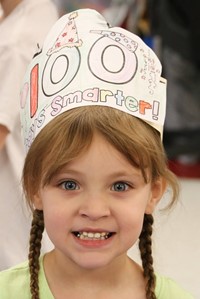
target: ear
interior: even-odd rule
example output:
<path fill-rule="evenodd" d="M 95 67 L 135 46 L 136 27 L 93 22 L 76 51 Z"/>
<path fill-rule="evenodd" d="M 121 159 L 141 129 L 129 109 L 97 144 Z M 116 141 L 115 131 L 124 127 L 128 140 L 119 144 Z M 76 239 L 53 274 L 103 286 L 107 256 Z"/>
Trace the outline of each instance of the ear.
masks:
<path fill-rule="evenodd" d="M 43 210 L 43 206 L 40 194 L 38 192 L 37 194 L 33 196 L 33 203 L 35 208 L 39 210 Z"/>
<path fill-rule="evenodd" d="M 156 206 L 159 202 L 163 195 L 166 189 L 167 185 L 166 179 L 162 177 L 161 177 L 156 180 L 156 181 L 152 183 L 151 190 L 151 194 L 148 202 L 146 208 L 145 213 L 147 214 L 151 214 L 153 213 Z"/>

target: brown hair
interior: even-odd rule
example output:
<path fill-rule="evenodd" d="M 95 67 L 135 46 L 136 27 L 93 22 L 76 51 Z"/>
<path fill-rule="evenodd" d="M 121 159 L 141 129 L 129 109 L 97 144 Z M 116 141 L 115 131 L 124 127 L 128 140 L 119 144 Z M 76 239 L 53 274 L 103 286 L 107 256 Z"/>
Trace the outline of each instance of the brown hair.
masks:
<path fill-rule="evenodd" d="M 91 144 L 94 132 L 102 134 L 104 138 L 126 157 L 130 163 L 141 170 L 146 183 L 150 180 L 153 182 L 160 177 L 164 177 L 171 188 L 172 192 L 172 199 L 168 206 L 170 206 L 174 203 L 178 195 L 178 185 L 175 177 L 169 170 L 167 166 L 167 160 L 160 137 L 159 132 L 143 121 L 137 118 L 113 108 L 96 106 L 89 106 L 72 109 L 66 112 L 57 117 L 48 124 L 38 135 L 31 146 L 26 158 L 23 173 L 23 186 L 26 197 L 30 206 L 34 210 L 32 202 L 34 193 L 35 195 L 39 188 L 48 184 L 55 173 L 61 169 L 65 164 L 74 159 L 86 150 Z M 151 239 L 153 220 L 152 215 L 144 215 L 143 229 L 139 239 L 139 246 L 144 272 L 144 276 L 147 281 L 146 299 L 155 299 L 155 277 L 153 269 L 153 262 L 151 250 Z M 38 275 L 39 263 L 39 257 L 38 252 L 40 248 L 41 226 L 39 223 L 43 223 L 43 213 L 35 210 L 33 220 L 30 243 L 29 266 L 30 266 L 32 299 L 39 299 Z M 39 236 L 36 234 L 37 224 L 39 231 Z M 33 247 L 37 254 L 32 254 Z M 147 168 L 150 175 L 147 176 Z"/>

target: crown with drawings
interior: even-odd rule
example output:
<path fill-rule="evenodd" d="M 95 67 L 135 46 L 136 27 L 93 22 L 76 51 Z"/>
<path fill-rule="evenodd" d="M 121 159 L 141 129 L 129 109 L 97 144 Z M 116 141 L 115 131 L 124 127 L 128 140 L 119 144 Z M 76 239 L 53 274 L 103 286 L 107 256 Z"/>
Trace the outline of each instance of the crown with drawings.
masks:
<path fill-rule="evenodd" d="M 25 147 L 27 151 L 35 138 L 47 123 L 60 114 L 68 110 L 82 106 L 94 105 L 107 106 L 121 110 L 143 120 L 156 129 L 162 134 L 166 107 L 166 80 L 161 77 L 161 63 L 155 54 L 138 36 L 119 27 L 110 28 L 103 16 L 94 10 L 88 9 L 81 9 L 60 18 L 51 29 L 44 42 L 42 52 L 35 56 L 28 67 L 25 75 L 21 92 L 21 121 Z"/>

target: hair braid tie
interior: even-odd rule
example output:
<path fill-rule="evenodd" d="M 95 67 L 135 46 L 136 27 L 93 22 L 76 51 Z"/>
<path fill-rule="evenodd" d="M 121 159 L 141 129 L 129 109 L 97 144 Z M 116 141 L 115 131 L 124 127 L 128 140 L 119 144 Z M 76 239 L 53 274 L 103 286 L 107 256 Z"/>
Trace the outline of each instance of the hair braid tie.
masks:
<path fill-rule="evenodd" d="M 30 285 L 31 295 L 32 295 L 31 299 L 39 299 L 39 284 L 38 280 L 39 268 L 39 261 L 41 246 L 42 235 L 44 230 L 44 226 L 43 211 L 38 210 L 34 210 L 33 215 L 32 225 L 30 234 L 29 251 L 29 261 L 30 281 Z"/>
<path fill-rule="evenodd" d="M 145 279 L 147 280 L 146 293 L 146 298 L 149 299 L 156 299 L 155 292 L 155 288 L 156 280 L 153 267 L 152 248 L 152 242 L 151 237 L 153 229 L 152 230 L 153 222 L 153 217 L 154 216 L 145 214 L 144 217 L 143 228 L 139 238 L 139 246 L 142 263 L 144 274 Z"/>

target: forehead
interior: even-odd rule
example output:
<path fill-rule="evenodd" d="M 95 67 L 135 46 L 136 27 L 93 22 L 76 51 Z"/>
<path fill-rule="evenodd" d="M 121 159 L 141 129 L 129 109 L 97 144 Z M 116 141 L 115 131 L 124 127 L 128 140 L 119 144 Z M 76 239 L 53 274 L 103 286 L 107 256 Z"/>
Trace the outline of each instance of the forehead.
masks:
<path fill-rule="evenodd" d="M 142 177 L 141 170 L 133 165 L 127 158 L 124 154 L 119 151 L 104 138 L 101 134 L 95 133 L 93 137 L 92 141 L 89 147 L 77 157 L 71 161 L 64 165 L 61 171 L 65 171 L 78 174 L 88 173 L 93 176 L 97 171 L 100 174 L 108 176 L 109 175 L 126 175 L 130 174 L 135 176 Z"/>

